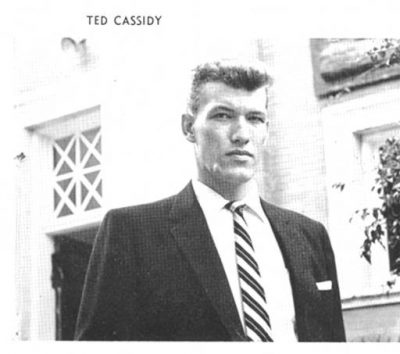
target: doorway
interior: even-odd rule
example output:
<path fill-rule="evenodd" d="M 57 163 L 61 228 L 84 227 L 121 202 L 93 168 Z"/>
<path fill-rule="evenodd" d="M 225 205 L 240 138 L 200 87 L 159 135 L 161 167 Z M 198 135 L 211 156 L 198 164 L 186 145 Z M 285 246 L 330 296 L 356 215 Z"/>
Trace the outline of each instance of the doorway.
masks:
<path fill-rule="evenodd" d="M 55 251 L 52 255 L 52 286 L 56 294 L 56 314 L 56 340 L 73 340 L 75 328 L 81 297 L 86 271 L 90 256 L 94 239 L 98 228 L 94 227 L 92 228 L 61 235 L 54 237 L 54 246 Z"/>

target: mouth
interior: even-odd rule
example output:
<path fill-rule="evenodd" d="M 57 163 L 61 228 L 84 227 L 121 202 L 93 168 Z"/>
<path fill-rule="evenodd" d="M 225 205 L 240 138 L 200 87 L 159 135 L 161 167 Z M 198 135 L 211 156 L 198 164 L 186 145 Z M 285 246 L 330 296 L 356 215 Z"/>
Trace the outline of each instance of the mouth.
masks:
<path fill-rule="evenodd" d="M 229 151 L 229 152 L 225 154 L 228 156 L 235 156 L 239 157 L 241 156 L 245 157 L 249 157 L 253 158 L 255 156 L 249 152 L 245 150 L 240 150 L 236 149 L 236 150 Z"/>

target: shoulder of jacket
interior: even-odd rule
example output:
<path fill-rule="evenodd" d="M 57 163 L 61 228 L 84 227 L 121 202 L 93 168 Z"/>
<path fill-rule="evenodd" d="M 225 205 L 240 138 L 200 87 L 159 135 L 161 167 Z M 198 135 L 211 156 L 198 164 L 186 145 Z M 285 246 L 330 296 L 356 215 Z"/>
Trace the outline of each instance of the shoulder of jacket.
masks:
<path fill-rule="evenodd" d="M 262 202 L 265 206 L 267 210 L 272 210 L 275 215 L 279 215 L 283 219 L 293 224 L 301 225 L 304 227 L 308 227 L 316 229 L 325 229 L 324 225 L 320 222 L 298 212 L 281 207 L 274 205 L 263 200 Z"/>
<path fill-rule="evenodd" d="M 171 207 L 176 196 L 175 195 L 156 201 L 142 204 L 111 209 L 107 212 L 105 218 L 109 218 L 113 219 L 114 218 L 137 217 L 154 213 L 159 215 L 161 213 L 168 212 Z"/>

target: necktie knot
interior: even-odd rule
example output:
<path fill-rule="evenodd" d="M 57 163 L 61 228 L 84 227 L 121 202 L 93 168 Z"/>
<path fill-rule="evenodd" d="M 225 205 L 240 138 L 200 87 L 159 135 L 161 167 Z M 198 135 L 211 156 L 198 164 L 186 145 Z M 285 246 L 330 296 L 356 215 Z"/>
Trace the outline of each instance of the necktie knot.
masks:
<path fill-rule="evenodd" d="M 242 217 L 243 217 L 243 209 L 244 209 L 246 205 L 244 202 L 240 201 L 230 201 L 224 206 L 233 213 L 236 213 Z"/>

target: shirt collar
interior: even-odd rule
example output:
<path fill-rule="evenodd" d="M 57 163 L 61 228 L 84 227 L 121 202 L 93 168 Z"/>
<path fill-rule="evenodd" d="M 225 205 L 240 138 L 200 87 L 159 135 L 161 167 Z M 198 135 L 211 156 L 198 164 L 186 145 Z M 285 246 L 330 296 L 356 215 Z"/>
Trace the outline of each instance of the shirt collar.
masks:
<path fill-rule="evenodd" d="M 204 208 L 213 213 L 217 213 L 224 209 L 225 205 L 230 201 L 223 197 L 218 193 L 203 183 L 198 180 L 194 179 L 192 181 L 193 188 L 200 205 Z M 256 182 L 254 180 L 254 183 L 250 183 L 246 196 L 241 201 L 246 204 L 247 208 L 245 209 L 255 215 L 264 222 L 266 221 L 266 217 L 261 205 L 260 200 L 259 194 Z"/>
<path fill-rule="evenodd" d="M 219 194 L 209 187 L 203 183 L 197 180 L 193 179 L 192 182 L 193 188 L 198 201 L 202 208 L 213 213 L 217 213 L 221 211 L 229 201 L 224 198 Z"/>

